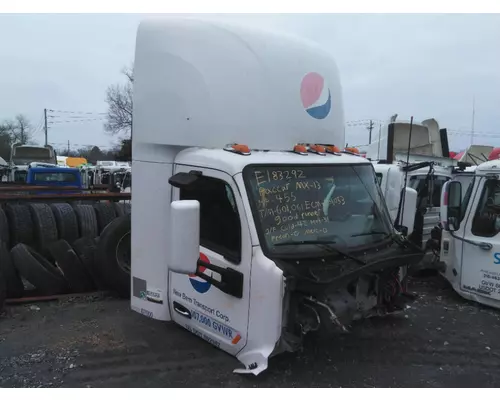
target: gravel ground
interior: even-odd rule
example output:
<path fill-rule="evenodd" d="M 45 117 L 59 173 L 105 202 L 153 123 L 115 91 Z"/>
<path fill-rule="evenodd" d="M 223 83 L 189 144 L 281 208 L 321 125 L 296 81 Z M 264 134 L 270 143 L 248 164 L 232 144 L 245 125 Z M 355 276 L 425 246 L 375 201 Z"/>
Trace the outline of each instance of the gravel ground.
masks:
<path fill-rule="evenodd" d="M 375 318 L 356 323 L 348 334 L 339 334 L 331 338 L 309 336 L 303 352 L 280 355 L 271 359 L 269 369 L 257 377 L 234 375 L 231 370 L 239 365 L 236 360 L 174 325 L 148 319 L 129 310 L 129 302 L 110 298 L 87 298 L 9 307 L 0 319 L 0 386 L 6 387 L 500 387 L 500 376 L 496 373 L 500 352 L 500 312 L 462 300 L 439 276 L 412 279 L 410 289 L 420 297 L 403 314 L 382 318 Z"/>

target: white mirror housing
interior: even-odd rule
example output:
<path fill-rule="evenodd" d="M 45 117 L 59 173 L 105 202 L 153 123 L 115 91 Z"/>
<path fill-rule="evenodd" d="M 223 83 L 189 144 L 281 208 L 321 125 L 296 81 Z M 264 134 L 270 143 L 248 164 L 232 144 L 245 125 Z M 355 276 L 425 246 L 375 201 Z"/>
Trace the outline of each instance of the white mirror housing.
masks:
<path fill-rule="evenodd" d="M 200 203 L 195 200 L 182 200 L 180 201 L 172 201 L 170 209 L 170 226 L 169 237 L 168 260 L 168 267 L 170 271 L 183 274 L 196 274 L 200 250 Z"/>
<path fill-rule="evenodd" d="M 402 218 L 402 225 L 407 227 L 409 236 L 412 233 L 414 228 L 415 216 L 417 208 L 417 200 L 418 194 L 416 190 L 406 186 L 405 191 L 404 206 Z"/>

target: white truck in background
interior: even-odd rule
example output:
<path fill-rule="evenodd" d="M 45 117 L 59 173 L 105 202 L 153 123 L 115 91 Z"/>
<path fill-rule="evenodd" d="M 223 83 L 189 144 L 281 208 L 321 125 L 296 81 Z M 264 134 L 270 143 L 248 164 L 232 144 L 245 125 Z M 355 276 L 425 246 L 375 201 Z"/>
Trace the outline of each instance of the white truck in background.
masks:
<path fill-rule="evenodd" d="M 14 143 L 11 147 L 11 152 L 9 162 L 10 171 L 8 180 L 12 182 L 25 182 L 29 165 L 34 163 L 47 164 L 54 166 L 58 165 L 55 149 L 50 145 L 41 146 L 33 145 L 24 145 L 20 143 Z"/>
<path fill-rule="evenodd" d="M 238 359 L 245 367 L 234 372 L 258 374 L 267 368 L 269 356 L 299 348 L 304 334 L 321 328 L 345 330 L 351 320 L 400 310 L 406 299 L 401 271 L 420 260 L 423 253 L 395 231 L 371 163 L 364 158 L 341 152 L 336 146 L 345 143 L 341 87 L 337 67 L 330 55 L 314 44 L 293 37 L 204 20 L 175 17 L 143 21 L 138 28 L 134 68 L 133 162 L 134 202 L 131 218 L 131 309 L 153 319 L 174 322 Z M 411 232 L 416 192 L 407 188 L 403 222 Z"/>
<path fill-rule="evenodd" d="M 441 189 L 443 184 L 452 178 L 454 169 L 458 166 L 458 162 L 449 158 L 448 138 L 446 129 L 440 129 L 436 120 L 428 119 L 418 123 L 407 121 L 398 121 L 394 118 L 386 125 L 382 127 L 379 139 L 368 147 L 366 157 L 372 161 L 394 222 L 397 226 L 399 216 L 400 204 L 404 197 L 403 189 L 405 185 L 417 191 L 417 198 L 414 228 L 410 238 L 424 249 L 433 229 L 439 221 L 439 213 Z"/>
<path fill-rule="evenodd" d="M 426 268 L 439 265 L 439 247 L 440 235 L 437 235 L 440 220 L 441 192 L 444 183 L 452 179 L 469 182 L 476 167 L 469 164 L 477 165 L 487 160 L 493 146 L 471 145 L 455 159 L 450 158 L 447 133 L 446 129 L 440 129 L 436 120 L 429 119 L 422 122 L 411 124 L 411 142 L 410 138 L 410 121 L 398 121 L 394 119 L 381 129 L 379 141 L 372 143 L 367 150 L 367 157 L 373 162 L 376 173 L 394 223 L 398 225 L 398 213 L 400 202 L 403 197 L 401 191 L 405 185 L 416 190 L 418 195 L 414 225 L 414 230 L 410 238 L 416 244 L 420 244 L 430 257 L 424 259 Z M 432 259 L 432 264 L 426 263 Z"/>
<path fill-rule="evenodd" d="M 460 180 L 453 180 L 446 183 L 443 188 L 442 192 L 440 244 L 440 260 L 443 266 L 441 273 L 447 279 L 458 294 L 467 299 L 496 308 L 500 308 L 500 177 L 500 160 L 493 160 L 482 163 L 475 167 L 473 178 L 466 187 Z"/>

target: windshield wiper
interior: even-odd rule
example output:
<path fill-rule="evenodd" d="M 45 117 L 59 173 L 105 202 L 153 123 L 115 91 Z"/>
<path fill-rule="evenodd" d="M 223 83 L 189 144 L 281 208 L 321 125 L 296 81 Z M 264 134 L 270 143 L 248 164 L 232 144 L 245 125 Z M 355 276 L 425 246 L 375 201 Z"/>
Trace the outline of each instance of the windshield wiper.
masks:
<path fill-rule="evenodd" d="M 322 244 L 327 245 L 336 243 L 335 241 L 321 240 L 306 240 L 304 241 L 292 241 L 282 242 L 274 245 L 275 247 L 279 246 L 290 245 L 311 244 Z"/>
<path fill-rule="evenodd" d="M 306 240 L 304 241 L 291 241 L 283 242 L 273 245 L 275 246 L 296 245 L 307 244 L 318 245 L 331 253 L 333 252 L 352 260 L 362 265 L 366 264 L 365 262 L 343 251 L 332 245 L 338 242 L 333 241 L 321 240 Z"/>
<path fill-rule="evenodd" d="M 351 237 L 353 237 L 366 236 L 379 234 L 389 236 L 391 235 L 391 233 L 380 231 L 367 231 L 369 232 L 360 233 L 351 235 Z"/>

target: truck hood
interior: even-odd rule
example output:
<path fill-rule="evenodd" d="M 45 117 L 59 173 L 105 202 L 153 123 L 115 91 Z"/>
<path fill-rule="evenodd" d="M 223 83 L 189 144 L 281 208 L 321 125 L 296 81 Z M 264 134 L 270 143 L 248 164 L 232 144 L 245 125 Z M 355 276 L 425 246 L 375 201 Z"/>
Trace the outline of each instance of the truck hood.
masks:
<path fill-rule="evenodd" d="M 342 287 L 362 275 L 393 268 L 408 265 L 414 265 L 421 261 L 425 253 L 419 248 L 410 244 L 404 246 L 394 243 L 393 244 L 379 251 L 367 251 L 364 257 L 357 256 L 365 264 L 360 264 L 354 260 L 338 257 L 330 262 L 326 256 L 322 258 L 328 260 L 324 263 L 318 258 L 298 261 L 291 259 L 275 259 L 276 265 L 284 271 L 285 276 L 291 276 L 296 278 L 309 286 L 318 286 L 331 285 Z M 308 272 L 308 268 L 314 269 L 318 267 L 322 269 L 321 275 L 323 281 L 314 281 Z M 351 254 L 356 257 L 355 253 Z"/>

